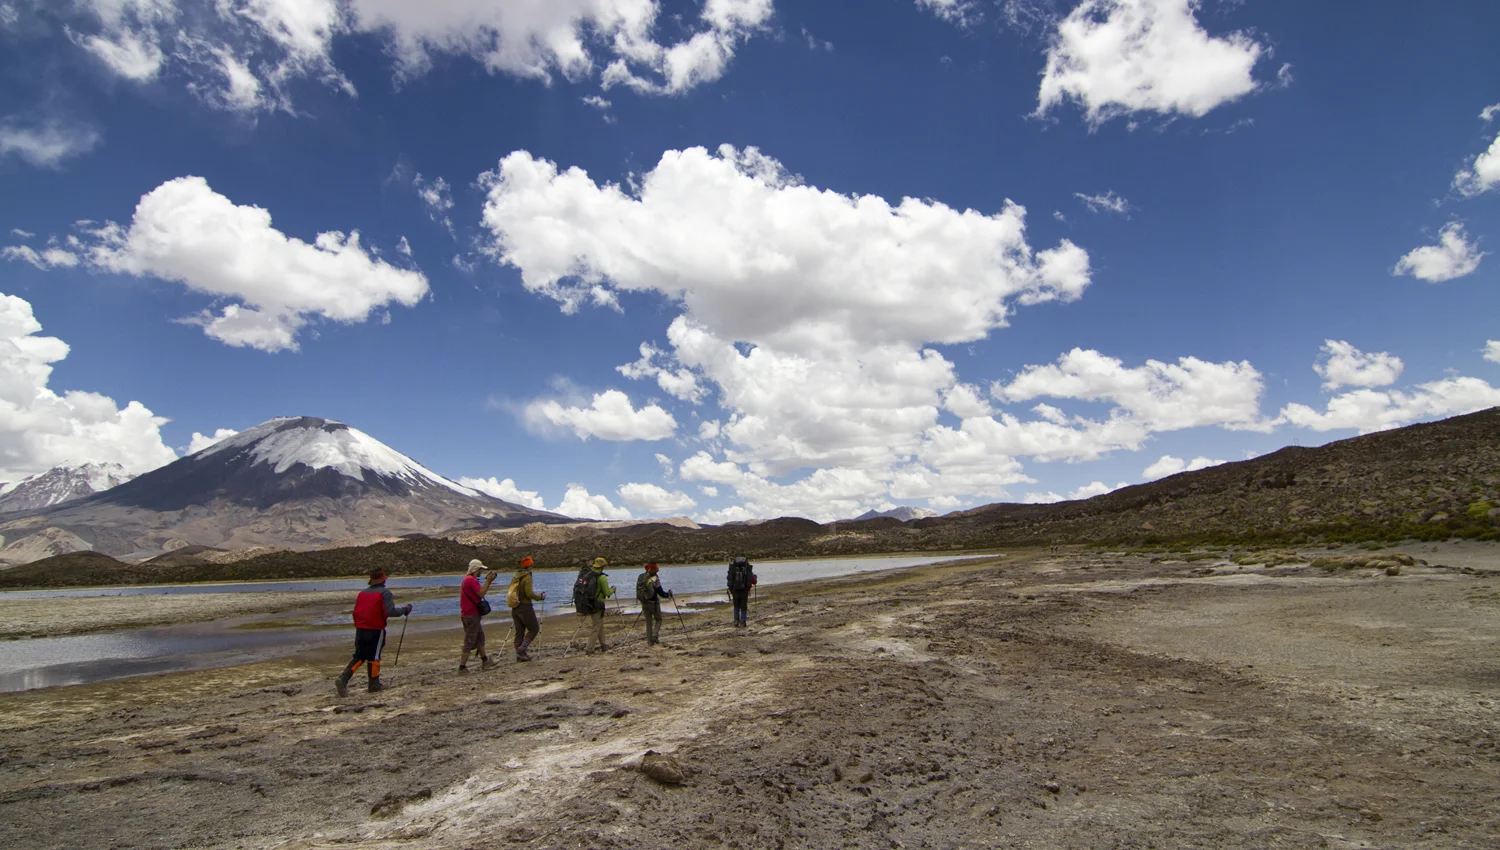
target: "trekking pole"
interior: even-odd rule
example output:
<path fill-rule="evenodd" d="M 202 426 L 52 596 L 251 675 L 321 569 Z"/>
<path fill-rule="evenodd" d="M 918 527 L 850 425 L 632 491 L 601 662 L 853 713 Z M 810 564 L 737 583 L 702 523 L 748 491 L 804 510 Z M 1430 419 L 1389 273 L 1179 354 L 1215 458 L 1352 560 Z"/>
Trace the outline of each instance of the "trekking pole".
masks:
<path fill-rule="evenodd" d="M 579 623 L 570 637 L 567 644 L 563 657 L 566 658 L 571 651 L 572 645 L 580 629 L 582 629 L 586 622 L 586 618 L 581 618 Z"/>
<path fill-rule="evenodd" d="M 398 647 L 395 659 L 394 660 L 392 666 L 398 666 L 401 647 L 404 642 L 404 634 L 406 629 L 406 625 L 409 620 L 409 614 L 403 617 L 403 626 L 400 637 L 398 640 Z"/>
<path fill-rule="evenodd" d="M 673 603 L 675 611 L 679 620 L 680 625 L 684 630 L 686 632 L 691 633 L 692 630 L 686 626 L 681 614 L 680 609 L 675 599 L 675 595 L 670 597 Z"/>

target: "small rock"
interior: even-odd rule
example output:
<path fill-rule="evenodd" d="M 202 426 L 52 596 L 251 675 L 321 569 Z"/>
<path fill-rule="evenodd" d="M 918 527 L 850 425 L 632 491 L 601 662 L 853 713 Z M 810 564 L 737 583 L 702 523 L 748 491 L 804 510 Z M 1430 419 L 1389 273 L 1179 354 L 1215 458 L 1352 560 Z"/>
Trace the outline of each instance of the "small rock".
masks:
<path fill-rule="evenodd" d="M 1050 782 L 1043 783 L 1043 788 L 1048 792 L 1054 794 L 1059 794 L 1061 790 L 1061 786 L 1057 782 Z"/>
<path fill-rule="evenodd" d="M 687 773 L 678 762 L 670 756 L 658 753 L 653 750 L 648 750 L 641 760 L 640 769 L 642 773 L 661 783 L 674 785 L 683 783 Z"/>

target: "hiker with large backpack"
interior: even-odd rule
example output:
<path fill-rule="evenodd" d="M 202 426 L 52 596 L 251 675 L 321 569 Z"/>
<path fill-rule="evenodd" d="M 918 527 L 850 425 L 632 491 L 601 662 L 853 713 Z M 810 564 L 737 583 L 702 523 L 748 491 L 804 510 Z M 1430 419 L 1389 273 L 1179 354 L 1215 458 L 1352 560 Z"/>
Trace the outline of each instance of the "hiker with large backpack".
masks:
<path fill-rule="evenodd" d="M 490 612 L 491 606 L 485 597 L 497 573 L 490 571 L 482 585 L 477 576 L 488 568 L 477 558 L 469 562 L 467 573 L 460 583 L 460 617 L 464 633 L 463 647 L 458 673 L 468 673 L 467 663 L 471 653 L 477 651 L 481 661 L 481 670 L 489 670 L 500 666 L 485 653 L 485 636 L 482 625 L 482 617 Z"/>
<path fill-rule="evenodd" d="M 615 595 L 615 590 L 609 583 L 605 569 L 607 562 L 603 557 L 596 557 L 591 564 L 582 568 L 574 582 L 573 599 L 575 609 L 580 616 L 589 618 L 590 633 L 586 638 L 586 652 L 593 655 L 596 643 L 599 653 L 608 650 L 604 637 L 604 617 L 607 610 L 606 600 Z"/>
<path fill-rule="evenodd" d="M 381 654 L 385 641 L 385 628 L 390 617 L 409 615 L 414 607 L 410 604 L 400 607 L 395 605 L 392 593 L 384 586 L 388 575 L 378 568 L 370 572 L 368 587 L 358 594 L 353 611 L 353 620 L 356 628 L 355 647 L 352 659 L 335 680 L 336 691 L 341 698 L 347 696 L 347 685 L 361 664 L 367 664 L 368 691 L 377 692 L 384 689 L 380 677 Z"/>
<path fill-rule="evenodd" d="M 534 592 L 531 568 L 534 562 L 530 556 L 524 556 L 519 563 L 519 568 L 513 576 L 507 594 L 507 603 L 512 613 L 515 637 L 514 644 L 517 662 L 526 662 L 531 660 L 527 650 L 538 634 L 540 627 L 532 602 L 546 599 L 546 592 Z"/>
<path fill-rule="evenodd" d="M 726 579 L 733 605 L 735 627 L 743 628 L 748 626 L 748 601 L 751 590 L 756 584 L 758 580 L 747 558 L 740 556 L 733 559 L 729 566 Z"/>
<path fill-rule="evenodd" d="M 660 601 L 663 597 L 672 598 L 672 592 L 662 588 L 658 574 L 659 569 L 657 563 L 648 563 L 638 578 L 636 584 L 636 597 L 640 604 L 646 623 L 647 645 L 655 645 L 660 643 L 659 639 L 662 620 Z"/>

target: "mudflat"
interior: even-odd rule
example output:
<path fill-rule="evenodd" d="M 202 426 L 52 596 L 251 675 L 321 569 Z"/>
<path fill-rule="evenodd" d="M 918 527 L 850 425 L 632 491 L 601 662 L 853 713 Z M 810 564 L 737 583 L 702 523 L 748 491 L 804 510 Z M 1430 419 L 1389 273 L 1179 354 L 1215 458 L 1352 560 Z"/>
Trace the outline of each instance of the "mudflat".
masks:
<path fill-rule="evenodd" d="M 610 652 L 589 656 L 563 650 L 577 618 L 549 616 L 529 665 L 512 661 L 503 615 L 487 625 L 500 670 L 456 674 L 459 632 L 408 634 L 399 667 L 386 666 L 387 691 L 337 698 L 330 683 L 348 649 L 314 651 L 283 661 L 0 696 L 0 846 L 29 847 L 865 847 L 1493 847 L 1499 843 L 1500 575 L 1441 566 L 1330 570 L 1297 563 L 1271 567 L 1217 560 L 1042 550 L 989 561 L 848 576 L 761 590 L 747 630 L 732 629 L 727 607 L 667 620 L 664 646 L 644 647 L 639 623 L 612 617 Z M 638 769 L 648 750 L 673 758 L 686 778 L 667 785 Z"/>

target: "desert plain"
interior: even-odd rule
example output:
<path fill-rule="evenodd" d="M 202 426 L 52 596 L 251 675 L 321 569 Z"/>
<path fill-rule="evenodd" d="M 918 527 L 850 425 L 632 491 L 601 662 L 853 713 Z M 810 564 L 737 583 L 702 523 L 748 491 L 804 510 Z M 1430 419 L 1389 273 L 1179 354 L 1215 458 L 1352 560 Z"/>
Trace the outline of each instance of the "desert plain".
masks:
<path fill-rule="evenodd" d="M 760 588 L 748 630 L 732 629 L 726 604 L 705 599 L 668 614 L 663 645 L 649 648 L 628 615 L 610 618 L 611 651 L 591 656 L 564 650 L 576 617 L 548 616 L 531 664 L 512 661 L 504 616 L 486 626 L 500 669 L 457 675 L 458 627 L 407 634 L 399 666 L 386 665 L 387 691 L 336 697 L 330 681 L 348 655 L 344 644 L 248 665 L 0 695 L 0 847 L 388 848 L 807 847 L 910 848 L 1052 847 L 1481 848 L 1500 846 L 1500 757 L 1500 551 L 1491 544 L 1421 544 L 1384 550 L 1152 553 L 1045 547 L 950 563 Z M 666 783 L 640 769 L 647 752 L 668 756 L 685 775 Z M 213 617 L 215 601 L 175 597 L 182 617 Z"/>

